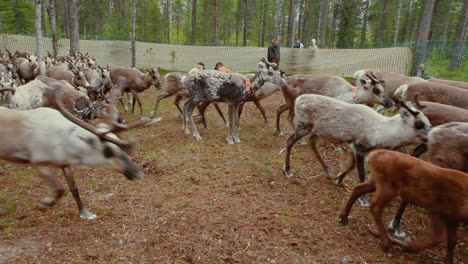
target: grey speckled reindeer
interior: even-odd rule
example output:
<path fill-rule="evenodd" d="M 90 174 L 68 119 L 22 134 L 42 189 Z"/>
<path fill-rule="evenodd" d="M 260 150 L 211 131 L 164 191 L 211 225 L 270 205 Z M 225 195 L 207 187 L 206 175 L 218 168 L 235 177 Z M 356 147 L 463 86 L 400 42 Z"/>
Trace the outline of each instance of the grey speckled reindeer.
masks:
<path fill-rule="evenodd" d="M 250 94 L 254 93 L 266 82 L 270 82 L 276 84 L 282 84 L 286 81 L 273 69 L 274 64 L 270 64 L 264 57 L 258 64 L 258 71 L 251 79 L 247 79 L 244 75 L 237 73 L 226 73 L 212 70 L 202 71 L 197 71 L 188 75 L 184 81 L 184 85 L 190 93 L 190 98 L 184 105 L 184 114 L 183 129 L 186 134 L 190 133 L 186 123 L 190 121 L 193 130 L 193 134 L 198 141 L 202 139 L 195 125 L 192 117 L 192 113 L 197 104 L 201 102 L 226 102 L 229 106 L 229 132 L 226 140 L 228 144 L 241 143 L 238 135 L 239 123 L 239 105 L 246 100 Z"/>

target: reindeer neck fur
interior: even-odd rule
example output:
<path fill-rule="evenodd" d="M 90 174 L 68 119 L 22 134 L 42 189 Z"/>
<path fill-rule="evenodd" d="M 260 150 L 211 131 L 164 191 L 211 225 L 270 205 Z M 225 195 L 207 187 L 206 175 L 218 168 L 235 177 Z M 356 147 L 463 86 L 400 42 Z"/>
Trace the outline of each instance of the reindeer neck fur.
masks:
<path fill-rule="evenodd" d="M 379 147 L 394 148 L 406 145 L 413 143 L 419 143 L 415 132 L 413 127 L 405 123 L 401 115 L 398 114 L 392 117 L 374 121 L 374 126 L 372 125 L 368 126 L 368 132 L 362 134 L 367 134 L 367 140 L 371 146 Z"/>
<path fill-rule="evenodd" d="M 258 77 L 260 76 L 260 72 L 257 72 L 250 80 L 251 86 L 250 86 L 253 92 L 256 92 L 265 82 L 262 78 Z"/>
<path fill-rule="evenodd" d="M 149 89 L 153 83 L 152 76 L 150 73 L 146 73 L 146 75 L 145 73 L 142 79 L 143 83 L 143 90 Z"/>

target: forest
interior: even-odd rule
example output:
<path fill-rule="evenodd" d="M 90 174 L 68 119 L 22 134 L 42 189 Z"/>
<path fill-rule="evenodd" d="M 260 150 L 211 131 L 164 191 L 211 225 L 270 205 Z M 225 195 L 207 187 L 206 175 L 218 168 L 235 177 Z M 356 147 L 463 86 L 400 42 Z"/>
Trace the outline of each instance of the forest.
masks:
<path fill-rule="evenodd" d="M 456 41 L 462 14 L 466 17 L 466 0 L 312 0 L 85 0 L 79 0 L 78 5 L 79 35 L 84 39 L 112 39 L 125 40 L 130 39 L 132 3 L 136 3 L 136 39 L 140 41 L 179 44 L 206 45 L 267 46 L 272 38 L 281 39 L 281 45 L 290 46 L 295 36 L 299 36 L 303 41 L 313 38 L 318 40 L 319 47 L 337 47 L 342 48 L 357 47 L 379 47 L 390 46 L 417 40 L 426 1 L 432 2 L 433 8 L 429 23 L 423 26 L 429 26 L 428 40 L 447 42 Z M 0 32 L 11 34 L 34 34 L 34 0 L 0 0 Z M 64 0 L 42 0 L 44 6 L 51 4 L 56 5 L 57 29 L 59 36 L 67 37 L 68 33 L 69 10 Z M 43 7 L 43 35 L 47 36 L 51 34 L 48 12 Z M 466 41 L 466 34 L 462 41 Z"/>

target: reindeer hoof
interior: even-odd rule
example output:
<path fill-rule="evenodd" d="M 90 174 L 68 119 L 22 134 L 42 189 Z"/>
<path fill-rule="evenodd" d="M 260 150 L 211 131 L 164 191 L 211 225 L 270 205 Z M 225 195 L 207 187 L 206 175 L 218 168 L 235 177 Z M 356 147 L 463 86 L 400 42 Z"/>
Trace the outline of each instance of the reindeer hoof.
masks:
<path fill-rule="evenodd" d="M 150 125 L 155 124 L 163 120 L 163 118 L 161 117 L 157 117 L 159 118 L 153 118 L 155 119 L 151 118 L 153 119 L 147 123 L 146 124 L 145 126 L 149 126 Z"/>
<path fill-rule="evenodd" d="M 368 199 L 366 195 L 363 195 L 358 198 L 358 199 L 362 207 L 369 207 L 370 205 Z"/>
<path fill-rule="evenodd" d="M 394 219 L 392 219 L 389 224 L 388 227 L 388 229 L 392 232 L 394 236 L 401 238 L 403 238 L 407 237 L 406 233 L 402 230 L 400 226 L 396 227 L 394 225 Z"/>
<path fill-rule="evenodd" d="M 276 131 L 275 130 L 274 135 L 279 136 L 284 136 L 284 134 L 280 131 Z"/>
<path fill-rule="evenodd" d="M 39 207 L 42 208 L 46 208 L 50 207 L 54 205 L 56 201 L 56 198 L 50 197 L 44 197 L 46 198 L 42 198 L 39 203 Z"/>
<path fill-rule="evenodd" d="M 282 170 L 286 177 L 291 178 L 295 175 L 289 171 L 291 170 L 288 170 L 284 168 Z"/>
<path fill-rule="evenodd" d="M 196 140 L 201 141 L 202 139 L 203 138 L 199 135 L 194 135 L 196 139 Z"/>
<path fill-rule="evenodd" d="M 339 216 L 340 222 L 342 225 L 347 225 L 348 223 L 348 217 L 343 215 L 341 215 Z"/>
<path fill-rule="evenodd" d="M 343 187 L 344 185 L 342 181 L 341 176 L 342 173 L 339 173 L 335 178 L 334 180 L 333 180 L 336 185 L 340 187 Z"/>
<path fill-rule="evenodd" d="M 186 134 L 190 134 L 190 130 L 186 129 L 184 129 L 184 133 Z"/>
<path fill-rule="evenodd" d="M 94 214 L 85 209 L 83 209 L 80 214 L 80 218 L 85 219 L 87 219 L 92 220 L 97 218 L 97 215 Z"/>

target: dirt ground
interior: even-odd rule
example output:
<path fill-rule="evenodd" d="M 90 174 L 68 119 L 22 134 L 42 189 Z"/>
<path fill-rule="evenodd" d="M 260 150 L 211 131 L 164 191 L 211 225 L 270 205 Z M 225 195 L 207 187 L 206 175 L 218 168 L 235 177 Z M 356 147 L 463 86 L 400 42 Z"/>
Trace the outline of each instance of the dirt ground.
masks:
<path fill-rule="evenodd" d="M 288 180 L 281 171 L 284 155 L 279 155 L 279 151 L 284 145 L 285 137 L 273 136 L 273 126 L 265 126 L 257 109 L 250 102 L 246 105 L 241 122 L 241 144 L 227 145 L 224 141 L 227 131 L 213 107 L 208 108 L 208 129 L 203 129 L 198 125 L 203 141 L 196 141 L 193 136 L 184 134 L 181 128 L 181 120 L 171 98 L 161 102 L 158 114 L 164 118 L 161 122 L 126 133 L 123 138 L 133 137 L 139 143 L 133 159 L 145 170 L 145 177 L 132 182 L 117 173 L 103 169 L 75 168 L 75 175 L 84 204 L 99 217 L 95 220 L 78 219 L 75 201 L 69 193 L 54 207 L 44 211 L 37 206 L 37 201 L 48 193 L 47 186 L 26 166 L 0 161 L 0 167 L 5 170 L 0 176 L 0 263 L 278 263 L 442 263 L 445 253 L 444 245 L 418 254 L 401 253 L 397 250 L 391 253 L 384 253 L 379 246 L 379 239 L 368 233 L 368 225 L 374 226 L 368 209 L 355 204 L 347 227 L 338 223 L 338 215 L 357 181 L 355 171 L 345 179 L 346 187 L 338 187 L 325 178 L 309 147 L 297 145 L 293 150 L 291 167 L 296 176 Z M 403 226 L 413 240 L 427 239 L 429 223 L 422 210 L 410 206 L 404 218 Z M 348 163 L 348 154 L 339 153 L 329 145 L 322 144 L 320 150 L 335 174 Z M 455 251 L 456 263 L 468 263 L 468 230 L 465 226 L 458 231 L 458 244 Z M 279 92 L 261 103 L 267 108 L 269 122 L 274 123 L 276 109 L 282 102 Z M 146 116 L 152 109 L 157 91 L 152 89 L 143 93 Z M 395 200 L 386 212 L 385 220 L 389 221 L 398 204 Z M 288 136 L 292 131 L 283 116 L 282 126 Z M 127 120 L 135 120 L 137 115 L 126 114 Z M 223 109 L 227 114 L 227 107 L 222 104 Z"/>

